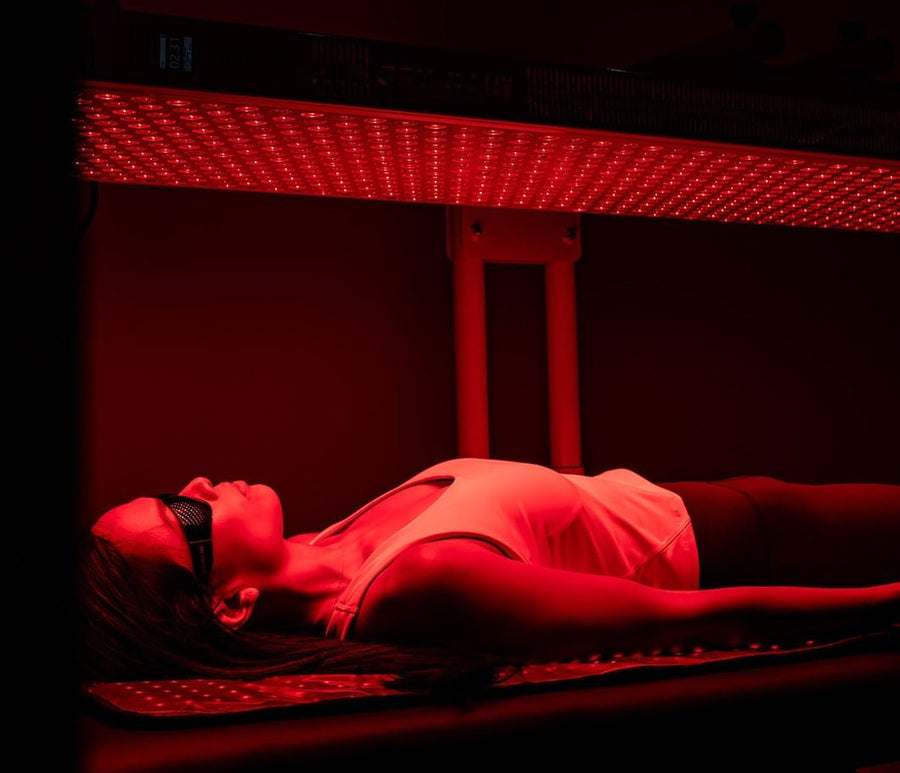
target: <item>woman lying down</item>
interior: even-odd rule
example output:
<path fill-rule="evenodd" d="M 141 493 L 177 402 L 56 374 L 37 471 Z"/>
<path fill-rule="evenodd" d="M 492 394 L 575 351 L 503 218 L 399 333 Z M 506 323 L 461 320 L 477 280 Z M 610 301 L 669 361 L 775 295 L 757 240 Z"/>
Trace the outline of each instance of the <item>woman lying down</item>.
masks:
<path fill-rule="evenodd" d="M 494 666 L 593 658 L 614 653 L 672 653 L 692 648 L 733 649 L 761 642 L 787 645 L 815 638 L 888 629 L 900 619 L 900 486 L 876 483 L 798 484 L 755 475 L 710 482 L 653 483 L 624 468 L 592 476 L 564 474 L 536 464 L 461 457 L 433 465 L 322 532 L 284 537 L 282 506 L 272 487 L 239 481 L 216 484 L 198 476 L 178 493 L 141 497 L 106 512 L 92 525 L 80 560 L 81 658 L 86 678 L 108 681 L 202 677 L 249 679 L 283 673 L 372 672 L 398 675 L 397 686 L 429 685 L 462 673 L 492 675 Z"/>

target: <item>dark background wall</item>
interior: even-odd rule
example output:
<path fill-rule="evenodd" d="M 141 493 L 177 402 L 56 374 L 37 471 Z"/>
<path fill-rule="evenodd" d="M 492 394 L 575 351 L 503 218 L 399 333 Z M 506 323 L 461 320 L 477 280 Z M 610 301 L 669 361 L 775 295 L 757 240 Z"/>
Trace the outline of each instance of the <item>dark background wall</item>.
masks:
<path fill-rule="evenodd" d="M 181 486 L 193 475 L 269 482 L 283 495 L 289 529 L 325 526 L 416 471 L 455 453 L 455 424 L 451 265 L 443 251 L 443 209 L 434 206 L 106 185 L 85 246 L 83 370 L 85 514 L 90 515 L 133 495 Z M 591 216 L 584 219 L 583 256 L 577 265 L 584 461 L 588 473 L 625 465 L 655 480 L 703 479 L 740 474 L 767 474 L 811 482 L 843 479 L 897 481 L 900 306 L 889 278 L 896 260 L 896 238 L 885 235 Z M 493 456 L 549 464 L 544 353 L 543 280 L 539 267 L 489 267 L 487 278 Z"/>
<path fill-rule="evenodd" d="M 455 454 L 451 266 L 443 251 L 443 209 L 435 206 L 327 200 L 307 197 L 102 185 L 98 211 L 83 246 L 81 517 L 85 522 L 122 499 L 182 485 L 195 475 L 269 482 L 283 495 L 289 531 L 322 527 L 430 464 Z M 767 474 L 800 481 L 871 480 L 899 482 L 900 306 L 890 279 L 898 255 L 896 235 L 586 216 L 577 273 L 584 459 L 587 474 L 623 465 L 655 480 L 706 479 L 741 474 Z M 308 9 L 285 3 L 239 3 L 127 2 L 125 7 L 496 52 L 511 56 L 617 66 L 729 29 L 728 2 L 700 3 L 688 20 L 666 6 L 637 20 L 632 7 L 588 12 L 589 25 L 572 23 L 574 7 L 540 15 L 439 4 L 428 11 L 414 3 L 395 3 L 389 11 L 358 3 Z M 549 464 L 541 270 L 535 267 L 489 267 L 487 275 L 493 456 Z M 792 2 L 774 14 L 792 35 L 782 60 L 799 59 L 833 43 L 836 21 L 849 17 L 846 9 Z M 893 30 L 879 4 L 861 4 L 875 30 Z"/>

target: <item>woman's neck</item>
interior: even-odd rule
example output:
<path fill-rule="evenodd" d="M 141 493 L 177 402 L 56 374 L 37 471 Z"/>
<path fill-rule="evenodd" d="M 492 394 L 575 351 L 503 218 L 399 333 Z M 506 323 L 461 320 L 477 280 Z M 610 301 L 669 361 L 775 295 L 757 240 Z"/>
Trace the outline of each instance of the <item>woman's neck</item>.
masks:
<path fill-rule="evenodd" d="M 312 546 L 300 541 L 285 541 L 285 561 L 281 569 L 260 590 L 260 597 L 257 605 L 258 621 L 268 627 L 309 630 L 315 633 L 324 633 L 338 594 L 344 587 L 344 556 L 341 546 L 327 547 Z"/>

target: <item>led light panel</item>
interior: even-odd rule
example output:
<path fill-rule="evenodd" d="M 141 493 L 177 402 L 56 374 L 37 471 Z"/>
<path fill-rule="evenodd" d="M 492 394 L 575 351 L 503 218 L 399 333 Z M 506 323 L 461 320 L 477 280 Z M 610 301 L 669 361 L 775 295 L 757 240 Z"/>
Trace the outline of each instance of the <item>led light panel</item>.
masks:
<path fill-rule="evenodd" d="M 79 92 L 75 119 L 78 141 L 75 161 L 78 177 L 95 181 L 294 194 L 448 205 L 476 206 L 875 231 L 900 233 L 900 162 L 709 143 L 688 140 L 278 100 L 105 84 L 85 84 Z"/>

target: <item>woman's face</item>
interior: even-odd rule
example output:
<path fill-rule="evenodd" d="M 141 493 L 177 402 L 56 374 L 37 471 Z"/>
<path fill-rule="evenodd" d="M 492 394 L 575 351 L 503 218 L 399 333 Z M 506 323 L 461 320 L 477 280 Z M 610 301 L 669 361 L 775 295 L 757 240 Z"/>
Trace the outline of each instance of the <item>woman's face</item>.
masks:
<path fill-rule="evenodd" d="M 199 477 L 194 479 L 178 493 L 208 502 L 212 509 L 212 537 L 213 559 L 210 583 L 213 587 L 238 582 L 259 583 L 279 569 L 285 558 L 285 545 L 281 504 L 275 492 L 263 484 L 249 485 L 243 481 L 225 482 L 214 485 L 206 478 Z M 186 538 L 174 514 L 157 498 L 143 497 L 112 509 L 103 515 L 91 528 L 94 533 L 111 541 L 127 556 L 152 560 L 174 561 L 190 569 L 192 564 Z"/>

